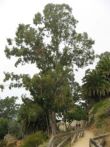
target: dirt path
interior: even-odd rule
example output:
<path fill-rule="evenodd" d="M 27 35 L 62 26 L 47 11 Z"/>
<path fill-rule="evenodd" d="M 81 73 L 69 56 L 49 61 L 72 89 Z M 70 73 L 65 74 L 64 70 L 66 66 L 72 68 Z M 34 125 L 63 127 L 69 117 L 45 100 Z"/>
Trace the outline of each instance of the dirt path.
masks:
<path fill-rule="evenodd" d="M 89 139 L 94 137 L 93 133 L 90 131 L 85 131 L 84 136 L 85 137 L 79 138 L 79 140 L 71 147 L 89 147 Z"/>

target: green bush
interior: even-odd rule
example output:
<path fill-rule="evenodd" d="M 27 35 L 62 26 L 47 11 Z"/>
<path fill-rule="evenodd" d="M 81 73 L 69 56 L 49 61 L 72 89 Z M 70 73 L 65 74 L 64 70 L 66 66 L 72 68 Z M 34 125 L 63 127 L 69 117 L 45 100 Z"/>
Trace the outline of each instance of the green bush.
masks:
<path fill-rule="evenodd" d="M 66 119 L 69 121 L 76 120 L 87 120 L 87 113 L 81 106 L 77 106 L 75 107 L 69 111 L 68 111 L 66 115 Z"/>
<path fill-rule="evenodd" d="M 47 138 L 46 134 L 45 134 L 42 132 L 38 132 L 34 133 L 28 136 L 24 139 L 21 147 L 35 147 L 41 144 L 47 140 Z"/>
<path fill-rule="evenodd" d="M 3 139 L 4 137 L 8 132 L 8 120 L 3 118 L 0 118 L 0 139 Z"/>
<path fill-rule="evenodd" d="M 16 120 L 11 120 L 13 121 L 9 121 L 8 126 L 8 133 L 14 136 L 18 139 L 22 138 L 22 129 L 20 125 Z"/>

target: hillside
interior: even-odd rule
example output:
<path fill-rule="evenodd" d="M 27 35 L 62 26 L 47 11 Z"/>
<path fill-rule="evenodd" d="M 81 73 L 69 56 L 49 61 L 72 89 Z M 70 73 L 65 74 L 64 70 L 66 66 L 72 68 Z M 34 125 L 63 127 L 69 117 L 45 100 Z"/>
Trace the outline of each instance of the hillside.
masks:
<path fill-rule="evenodd" d="M 99 134 L 110 132 L 110 98 L 106 98 L 108 99 L 102 100 L 94 105 L 91 110 L 90 113 L 91 126 L 93 130 L 96 135 L 101 135 Z"/>

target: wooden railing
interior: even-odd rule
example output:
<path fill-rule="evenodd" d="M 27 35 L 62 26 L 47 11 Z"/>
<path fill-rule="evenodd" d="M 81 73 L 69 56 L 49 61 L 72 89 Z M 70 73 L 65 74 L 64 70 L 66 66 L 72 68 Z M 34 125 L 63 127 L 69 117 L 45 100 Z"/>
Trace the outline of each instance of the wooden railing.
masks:
<path fill-rule="evenodd" d="M 89 147 L 105 147 L 106 142 L 105 139 L 106 137 L 110 136 L 110 133 L 106 133 L 108 134 L 101 135 L 94 138 L 91 138 L 89 142 Z"/>
<path fill-rule="evenodd" d="M 48 147 L 64 147 L 65 143 L 66 144 L 69 140 L 71 145 L 72 144 L 80 137 L 84 135 L 84 129 L 76 129 L 78 130 L 66 132 L 58 134 L 54 136 L 52 136 L 48 144 Z"/>

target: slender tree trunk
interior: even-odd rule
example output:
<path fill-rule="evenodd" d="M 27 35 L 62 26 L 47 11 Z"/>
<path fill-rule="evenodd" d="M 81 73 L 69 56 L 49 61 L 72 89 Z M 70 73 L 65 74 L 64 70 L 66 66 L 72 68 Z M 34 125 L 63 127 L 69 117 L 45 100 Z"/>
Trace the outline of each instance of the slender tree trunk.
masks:
<path fill-rule="evenodd" d="M 55 112 L 53 111 L 49 113 L 50 124 L 52 135 L 55 135 L 57 132 L 56 117 Z"/>
<path fill-rule="evenodd" d="M 47 128 L 47 133 L 49 137 L 50 134 L 50 129 L 49 122 L 49 118 L 46 114 L 46 118 Z"/>

